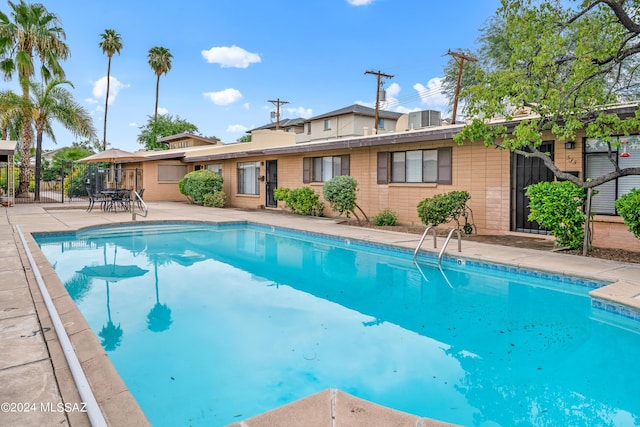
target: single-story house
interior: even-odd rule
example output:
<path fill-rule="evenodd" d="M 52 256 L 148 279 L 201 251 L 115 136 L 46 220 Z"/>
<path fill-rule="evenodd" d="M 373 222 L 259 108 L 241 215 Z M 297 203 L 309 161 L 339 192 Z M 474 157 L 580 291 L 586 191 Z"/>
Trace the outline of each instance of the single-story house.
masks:
<path fill-rule="evenodd" d="M 207 169 L 222 173 L 228 206 L 250 208 L 283 209 L 283 204 L 274 199 L 274 188 L 309 186 L 321 195 L 324 182 L 337 175 L 351 174 L 359 183 L 357 202 L 370 218 L 387 208 L 394 210 L 400 223 L 421 224 L 416 210 L 418 203 L 425 198 L 455 190 L 466 190 L 471 194 L 470 204 L 478 231 L 483 234 L 544 233 L 537 224 L 528 220 L 528 201 L 524 194 L 526 185 L 556 179 L 539 159 L 522 157 L 507 150 L 487 148 L 481 143 L 456 144 L 452 138 L 464 125 L 443 123 L 430 112 L 397 117 L 394 121 L 397 131 L 371 134 L 373 118 L 368 121 L 352 112 L 352 116 L 340 114 L 342 122 L 358 120 L 361 134 L 342 137 L 326 136 L 323 124 L 328 116 L 322 115 L 310 121 L 311 135 L 304 135 L 310 142 L 299 142 L 299 133 L 281 130 L 259 129 L 252 131 L 252 142 L 187 147 L 154 152 L 139 152 L 141 161 L 130 166 L 143 168 L 145 200 L 186 200 L 178 191 L 177 181 L 192 170 Z M 640 176 L 627 176 L 600 186 L 592 204 L 595 217 L 594 246 L 640 250 L 640 243 L 627 228 L 613 206 L 615 200 L 633 187 L 640 188 Z M 607 158 L 606 145 L 597 140 L 580 137 L 573 141 L 556 141 L 550 134 L 541 151 L 550 152 L 557 166 L 584 179 L 599 176 L 613 168 Z M 621 167 L 640 167 L 640 135 L 627 136 L 628 156 L 616 156 Z M 634 114 L 638 106 L 629 104 L 615 107 L 619 115 Z M 524 116 L 503 123 L 509 127 L 522 120 Z M 313 139 L 313 131 L 316 127 L 318 137 Z M 334 215 L 328 206 L 324 213 Z"/>

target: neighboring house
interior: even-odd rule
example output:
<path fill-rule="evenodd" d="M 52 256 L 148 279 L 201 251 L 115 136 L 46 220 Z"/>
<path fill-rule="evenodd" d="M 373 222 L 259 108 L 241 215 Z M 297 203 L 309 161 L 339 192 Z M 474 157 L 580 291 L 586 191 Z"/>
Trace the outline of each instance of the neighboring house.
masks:
<path fill-rule="evenodd" d="M 255 131 L 260 130 L 275 130 L 279 126 L 280 130 L 287 132 L 292 132 L 298 134 L 304 132 L 305 127 L 304 126 L 306 119 L 302 118 L 296 118 L 294 119 L 284 119 L 280 120 L 279 124 L 274 122 L 251 130 L 246 133 L 250 134 Z"/>
<path fill-rule="evenodd" d="M 296 134 L 296 143 L 303 143 L 321 140 L 362 136 L 366 135 L 373 134 L 375 127 L 375 109 L 358 104 L 353 105 L 313 117 L 304 121 L 304 132 Z M 378 134 L 382 133 L 395 132 L 397 119 L 403 114 L 384 110 L 380 110 L 378 116 Z"/>
<path fill-rule="evenodd" d="M 421 224 L 416 210 L 418 203 L 425 198 L 455 190 L 467 190 L 471 196 L 470 204 L 478 231 L 483 234 L 544 233 L 537 224 L 528 220 L 528 201 L 524 193 L 527 185 L 556 179 L 540 160 L 516 155 L 507 150 L 487 148 L 481 143 L 468 143 L 458 146 L 452 138 L 464 125 L 444 125 L 408 130 L 409 114 L 395 119 L 399 131 L 328 139 L 299 143 L 297 134 L 283 131 L 257 130 L 252 133 L 252 142 L 231 144 L 147 153 L 139 166 L 144 168 L 145 200 L 186 200 L 177 190 L 177 181 L 189 171 L 205 168 L 222 173 L 228 206 L 244 208 L 284 208 L 273 197 L 274 188 L 309 186 L 322 195 L 323 183 L 337 175 L 351 175 L 359 182 L 357 203 L 371 218 L 388 207 L 396 212 L 400 223 Z M 640 241 L 632 235 L 614 209 L 613 202 L 632 187 L 640 188 L 640 176 L 627 176 L 600 186 L 592 202 L 595 215 L 594 245 L 640 250 Z M 551 153 L 559 168 L 583 178 L 599 176 L 611 170 L 602 142 L 581 137 L 573 141 L 555 141 L 550 134 L 541 150 Z M 628 137 L 628 157 L 615 156 L 621 167 L 640 166 L 640 134 Z M 634 114 L 638 105 L 623 105 L 614 110 L 621 115 Z M 526 116 L 502 123 L 511 128 Z M 323 115 L 309 122 L 321 122 Z M 327 205 L 326 215 L 334 215 Z"/>
<path fill-rule="evenodd" d="M 180 134 L 159 138 L 158 142 L 164 143 L 168 145 L 169 149 L 190 148 L 188 147 L 205 146 L 214 145 L 218 143 L 218 140 L 213 139 L 200 136 L 185 132 Z"/>

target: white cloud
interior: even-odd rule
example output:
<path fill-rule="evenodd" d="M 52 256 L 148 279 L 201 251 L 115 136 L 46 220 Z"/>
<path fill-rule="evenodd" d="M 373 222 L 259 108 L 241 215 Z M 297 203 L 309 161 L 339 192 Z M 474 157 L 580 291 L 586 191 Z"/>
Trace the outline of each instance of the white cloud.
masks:
<path fill-rule="evenodd" d="M 371 108 L 375 108 L 375 102 L 373 103 L 362 101 L 359 100 L 359 101 L 354 102 L 354 104 L 362 105 Z"/>
<path fill-rule="evenodd" d="M 130 127 L 138 127 L 137 123 L 133 122 L 131 122 L 127 125 Z"/>
<path fill-rule="evenodd" d="M 251 103 L 247 102 L 243 104 L 243 108 L 247 110 L 251 109 L 250 108 L 250 104 Z"/>
<path fill-rule="evenodd" d="M 237 46 L 234 45 L 230 47 L 214 47 L 208 50 L 201 51 L 203 58 L 209 63 L 218 63 L 223 68 L 227 67 L 246 68 L 252 63 L 257 63 L 261 62 L 261 57 L 257 54 L 249 52 Z"/>
<path fill-rule="evenodd" d="M 249 129 L 247 127 L 239 124 L 235 124 L 233 125 L 229 125 L 226 130 L 226 132 L 231 133 L 245 132 Z"/>
<path fill-rule="evenodd" d="M 96 104 L 99 102 L 96 99 L 92 98 L 85 98 L 84 102 L 91 104 Z"/>
<path fill-rule="evenodd" d="M 374 0 L 347 0 L 348 3 L 353 6 L 365 6 L 370 4 L 373 3 Z"/>
<path fill-rule="evenodd" d="M 222 91 L 216 92 L 206 92 L 202 94 L 217 105 L 228 105 L 240 100 L 243 96 L 240 91 L 232 88 L 229 88 Z"/>
<path fill-rule="evenodd" d="M 163 107 L 158 107 L 158 115 L 164 115 L 169 113 L 168 109 Z"/>
<path fill-rule="evenodd" d="M 428 82 L 426 87 L 420 83 L 416 83 L 413 87 L 418 93 L 421 99 L 422 104 L 431 107 L 446 107 L 448 104 L 448 100 L 442 91 L 442 79 L 437 77 L 432 79 Z"/>
<path fill-rule="evenodd" d="M 313 116 L 313 114 L 312 109 L 308 109 L 303 107 L 298 107 L 296 108 L 287 108 L 286 111 L 290 114 L 292 118 L 302 117 L 303 118 L 309 118 Z"/>
<path fill-rule="evenodd" d="M 108 103 L 110 105 L 114 103 L 121 89 L 128 88 L 131 86 L 121 83 L 115 76 L 110 76 L 109 99 Z M 98 99 L 105 99 L 106 95 L 107 87 L 107 77 L 105 76 L 93 83 L 93 96 Z"/>

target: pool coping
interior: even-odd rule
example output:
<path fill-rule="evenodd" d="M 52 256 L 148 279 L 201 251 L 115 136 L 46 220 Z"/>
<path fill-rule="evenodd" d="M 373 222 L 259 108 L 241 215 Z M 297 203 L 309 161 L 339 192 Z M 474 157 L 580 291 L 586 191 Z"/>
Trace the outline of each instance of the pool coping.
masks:
<path fill-rule="evenodd" d="M 150 425 L 148 420 L 118 374 L 98 340 L 52 268 L 40 250 L 31 233 L 48 232 L 36 224 L 29 224 L 31 229 L 24 232 L 25 239 L 45 282 L 97 400 L 109 425 Z M 555 268 L 533 262 L 530 257 L 536 258 L 542 255 L 540 251 L 516 251 L 511 247 L 489 254 L 480 247 L 465 241 L 465 246 L 470 246 L 458 258 L 472 259 L 481 262 L 512 265 L 516 267 L 583 277 L 612 283 L 590 292 L 593 301 L 598 301 L 599 307 L 606 311 L 627 310 L 634 315 L 640 312 L 640 282 L 633 278 L 640 278 L 640 266 L 606 261 L 600 269 L 592 269 L 593 259 L 586 263 L 581 259 L 577 267 L 568 265 L 566 259 L 575 260 L 575 255 L 553 254 L 554 259 L 560 259 Z M 263 216 L 240 211 L 246 219 L 178 219 L 146 220 L 153 223 L 200 222 L 217 224 L 245 222 L 317 234 L 340 239 L 348 239 L 413 250 L 420 236 L 384 230 L 362 230 L 336 224 L 336 220 L 325 219 L 307 220 L 297 218 L 293 221 L 285 220 L 286 226 L 275 224 Z M 68 367 L 55 337 L 44 334 L 53 365 L 59 383 L 68 381 Z M 75 232 L 94 226 L 137 224 L 131 221 L 99 222 L 95 224 L 74 226 L 67 224 L 54 231 L 65 232 Z M 41 297 L 32 290 L 35 306 L 43 328 L 51 327 L 49 315 Z M 77 391 L 61 386 L 61 393 L 64 401 L 78 401 Z M 70 425 L 88 425 L 87 420 L 79 416 L 75 418 L 69 417 Z M 321 223 L 323 232 L 311 231 Z M 422 251 L 426 253 L 437 251 L 426 248 Z"/>

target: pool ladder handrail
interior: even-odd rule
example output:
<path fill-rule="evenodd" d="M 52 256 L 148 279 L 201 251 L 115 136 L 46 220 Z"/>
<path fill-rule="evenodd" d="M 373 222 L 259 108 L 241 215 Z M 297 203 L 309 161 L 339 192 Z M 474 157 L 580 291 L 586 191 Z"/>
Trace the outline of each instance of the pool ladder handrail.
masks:
<path fill-rule="evenodd" d="M 433 231 L 434 248 L 437 248 L 437 235 L 436 230 L 432 226 L 428 226 L 425 230 L 417 246 L 414 251 L 413 257 L 413 261 L 416 262 L 418 252 L 422 245 L 429 231 Z"/>
<path fill-rule="evenodd" d="M 458 252 L 461 252 L 461 239 L 462 239 L 460 230 L 456 228 L 453 229 L 451 229 L 439 254 L 438 259 L 438 266 L 439 264 L 440 266 L 443 255 L 452 236 L 455 232 L 457 234 L 458 246 Z"/>
<path fill-rule="evenodd" d="M 138 192 L 134 190 L 135 191 L 131 191 L 131 197 L 130 204 L 132 216 L 132 220 L 136 221 L 136 216 L 139 215 L 146 218 L 148 214 L 148 205 L 144 201 Z M 145 214 L 137 214 L 135 210 L 137 204 Z"/>
<path fill-rule="evenodd" d="M 440 265 L 442 260 L 443 255 L 453 234 L 456 233 L 458 242 L 458 252 L 461 252 L 461 239 L 462 239 L 460 230 L 456 228 L 450 230 L 441 250 L 438 257 L 438 265 Z M 437 235 L 436 231 L 432 226 L 428 226 L 423 233 L 419 242 L 414 251 L 413 258 L 414 263 L 418 262 L 417 261 L 417 256 L 420 249 L 427 235 L 431 231 L 433 231 L 434 244 L 434 248 L 437 248 Z"/>

